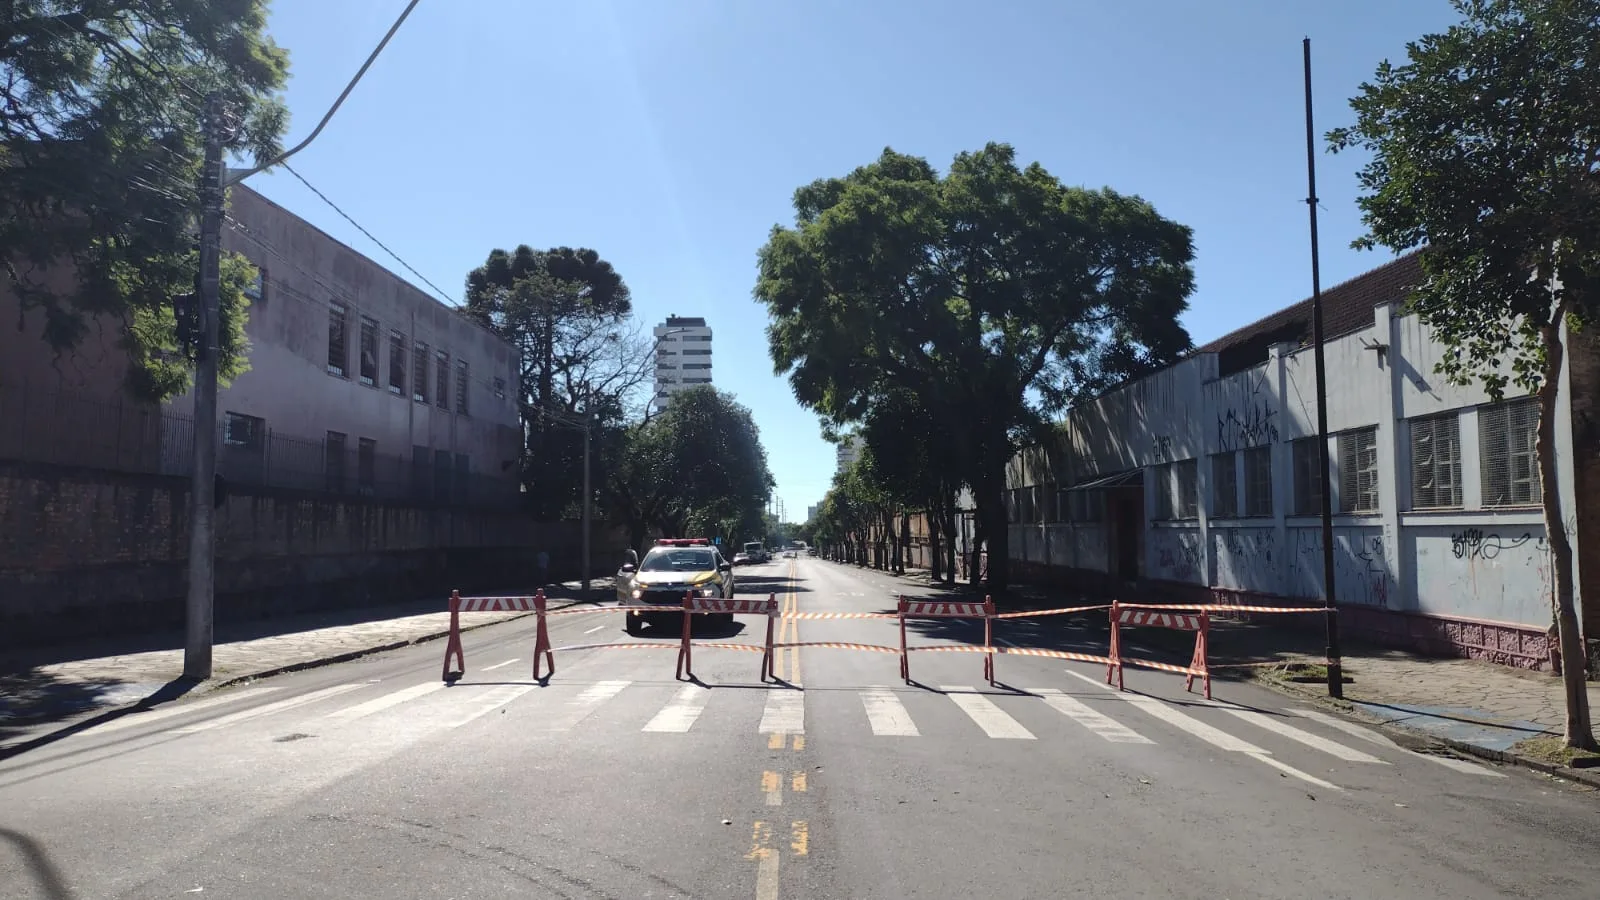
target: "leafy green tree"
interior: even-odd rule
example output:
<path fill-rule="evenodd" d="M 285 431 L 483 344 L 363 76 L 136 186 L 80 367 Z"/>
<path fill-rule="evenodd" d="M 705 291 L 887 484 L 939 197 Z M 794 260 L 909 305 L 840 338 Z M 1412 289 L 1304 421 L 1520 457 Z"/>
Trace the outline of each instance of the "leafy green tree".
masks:
<path fill-rule="evenodd" d="M 627 523 L 635 546 L 641 546 L 648 530 L 654 528 L 669 537 L 718 534 L 726 538 L 761 527 L 765 505 L 775 483 L 768 466 L 766 453 L 750 411 L 711 385 L 680 391 L 661 414 L 622 433 L 613 447 L 614 459 L 601 490 L 606 509 Z"/>
<path fill-rule="evenodd" d="M 1449 349 L 1437 370 L 1459 385 L 1480 381 L 1497 400 L 1511 383 L 1537 396 L 1540 410 L 1536 447 L 1554 587 L 1553 618 L 1561 649 L 1567 706 L 1566 740 L 1571 746 L 1595 749 L 1583 673 L 1586 656 L 1574 602 L 1572 547 L 1561 517 L 1555 439 L 1559 378 L 1566 354 L 1562 331 L 1594 326 L 1600 307 L 1600 184 L 1595 175 L 1600 153 L 1600 43 L 1600 3 L 1595 0 L 1453 0 L 1461 23 L 1408 45 L 1408 61 L 1399 67 L 1385 61 L 1352 101 L 1358 122 L 1328 135 L 1333 149 L 1359 148 L 1373 154 L 1359 175 L 1365 194 L 1359 201 L 1369 233 L 1357 247 L 1421 248 L 1423 278 L 1409 305 Z"/>
<path fill-rule="evenodd" d="M 0 275 L 26 311 L 43 311 L 45 340 L 60 354 L 75 349 L 96 319 L 116 322 L 130 357 L 129 388 L 146 399 L 160 399 L 187 389 L 192 357 L 182 345 L 189 317 L 172 300 L 193 294 L 198 271 L 198 249 L 192 234 L 197 212 L 204 98 L 217 90 L 237 119 L 235 144 L 262 161 L 275 157 L 288 114 L 277 96 L 287 77 L 287 56 L 265 33 L 265 0 L 105 0 L 95 3 L 19 0 L 4 4 L 0 24 L 0 211 Z M 234 256 L 223 265 L 221 374 L 224 380 L 245 370 L 244 287 L 254 275 Z"/>
<path fill-rule="evenodd" d="M 756 296 L 770 310 L 769 344 L 777 373 L 788 374 L 797 399 L 833 423 L 860 422 L 894 390 L 921 396 L 959 463 L 958 479 L 973 488 L 980 536 L 989 546 L 991 588 L 1003 591 L 1007 581 L 1007 525 L 1003 502 L 1005 466 L 1018 446 L 1070 400 L 1173 361 L 1191 344 L 1178 319 L 1193 288 L 1191 229 L 1161 217 L 1147 201 L 1111 191 L 1067 187 L 1037 163 L 1019 169 L 1011 146 L 992 143 L 980 151 L 958 155 L 944 178 L 924 160 L 886 149 L 878 160 L 843 177 L 819 180 L 795 192 L 796 225 L 775 228 L 760 254 Z"/>
<path fill-rule="evenodd" d="M 596 427 L 618 426 L 625 419 L 632 395 L 649 379 L 650 347 L 629 324 L 632 294 L 613 266 L 591 249 L 562 247 L 539 252 L 524 244 L 509 252 L 497 248 L 467 277 L 466 313 L 516 346 L 522 357 L 520 407 L 526 441 L 523 475 L 531 506 L 536 515 L 551 517 L 573 514 L 577 506 L 582 464 L 582 424 L 587 419 Z"/>
<path fill-rule="evenodd" d="M 954 451 L 957 442 L 928 411 L 923 399 L 907 390 L 888 391 L 867 416 L 860 433 L 873 459 L 872 473 L 880 485 L 902 512 L 902 549 L 908 549 L 908 511 L 921 510 L 926 515 L 929 528 L 931 566 L 934 577 L 953 581 L 956 570 L 954 524 L 956 496 L 962 486 L 960 461 Z"/>

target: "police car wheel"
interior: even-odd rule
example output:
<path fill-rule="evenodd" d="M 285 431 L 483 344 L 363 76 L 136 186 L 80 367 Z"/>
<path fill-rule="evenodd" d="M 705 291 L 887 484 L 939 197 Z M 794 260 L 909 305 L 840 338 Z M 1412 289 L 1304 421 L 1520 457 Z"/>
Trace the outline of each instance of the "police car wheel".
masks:
<path fill-rule="evenodd" d="M 625 614 L 625 632 L 631 636 L 638 636 L 642 633 L 643 627 L 642 617 L 630 612 Z"/>

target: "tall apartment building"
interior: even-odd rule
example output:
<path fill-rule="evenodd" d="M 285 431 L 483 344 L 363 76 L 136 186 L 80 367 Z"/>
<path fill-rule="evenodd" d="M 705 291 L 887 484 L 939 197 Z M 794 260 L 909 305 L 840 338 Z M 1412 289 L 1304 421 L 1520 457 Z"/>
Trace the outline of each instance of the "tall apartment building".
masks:
<path fill-rule="evenodd" d="M 851 436 L 845 438 L 837 445 L 836 456 L 837 470 L 843 472 L 856 462 L 860 455 L 860 443 L 858 438 Z"/>
<path fill-rule="evenodd" d="M 672 394 L 687 387 L 712 383 L 712 331 L 703 317 L 683 317 L 672 315 L 654 329 L 656 356 L 655 387 L 651 406 L 656 413 L 665 408 Z"/>

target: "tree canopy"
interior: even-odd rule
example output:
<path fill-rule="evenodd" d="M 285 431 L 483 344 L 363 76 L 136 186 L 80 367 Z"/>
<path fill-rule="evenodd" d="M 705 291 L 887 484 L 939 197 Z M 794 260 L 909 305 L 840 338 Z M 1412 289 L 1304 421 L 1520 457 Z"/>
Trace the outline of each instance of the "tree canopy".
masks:
<path fill-rule="evenodd" d="M 1037 163 L 1020 168 L 1010 145 L 990 144 L 979 151 L 959 154 L 943 178 L 925 160 L 886 149 L 877 160 L 840 178 L 819 179 L 795 192 L 795 226 L 774 228 L 760 255 L 756 298 L 769 308 L 769 348 L 778 374 L 787 374 L 798 400 L 833 424 L 866 421 L 897 392 L 917 397 L 926 415 L 928 440 L 948 450 L 959 480 L 973 488 L 981 534 L 989 544 L 991 585 L 1002 590 L 1006 582 L 1006 521 L 1002 503 L 1005 465 L 1017 447 L 1071 401 L 1175 360 L 1191 345 L 1178 319 L 1193 289 L 1191 229 L 1163 218 L 1143 199 L 1114 191 L 1067 187 Z"/>
<path fill-rule="evenodd" d="M 642 544 L 646 532 L 654 528 L 667 536 L 748 535 L 757 540 L 764 525 L 764 508 L 774 484 L 760 436 L 749 410 L 727 393 L 707 384 L 679 391 L 661 414 L 626 430 L 609 444 L 608 475 L 601 487 L 602 506 L 629 526 L 634 547 Z"/>
<path fill-rule="evenodd" d="M 497 248 L 466 279 L 466 314 L 512 343 L 522 355 L 520 407 L 526 442 L 524 480 L 534 513 L 553 517 L 568 513 L 580 497 L 583 422 L 591 416 L 594 427 L 622 427 L 639 388 L 648 381 L 652 347 L 631 323 L 631 294 L 620 274 L 593 249 L 558 247 L 542 252 L 523 244 L 510 252 Z"/>
<path fill-rule="evenodd" d="M 74 349 L 98 316 L 119 322 L 132 364 L 130 389 L 152 400 L 185 390 L 191 365 L 182 352 L 186 321 L 172 301 L 195 292 L 199 253 L 192 231 L 199 206 L 197 180 L 203 141 L 201 119 L 206 95 L 219 91 L 236 124 L 231 142 L 263 161 L 276 155 L 288 114 L 277 95 L 288 75 L 287 55 L 265 34 L 265 0 L 111 0 L 90 4 L 26 0 L 9 4 L 0 30 L 0 206 L 0 273 L 27 311 L 43 311 L 45 340 L 60 353 Z M 245 369 L 243 288 L 254 275 L 239 257 L 223 265 L 221 373 L 224 379 Z"/>
<path fill-rule="evenodd" d="M 1420 250 L 1424 277 L 1408 303 L 1448 349 L 1439 372 L 1458 384 L 1481 382 L 1497 400 L 1511 383 L 1539 396 L 1541 411 L 1537 444 L 1546 529 L 1552 556 L 1553 614 L 1560 640 L 1568 701 L 1567 740 L 1575 746 L 1594 747 L 1583 677 L 1585 654 L 1574 603 L 1571 547 L 1560 512 L 1554 426 L 1564 353 L 1562 330 L 1595 325 L 1600 271 L 1600 111 L 1599 0 L 1452 0 L 1462 19 L 1456 26 L 1408 44 L 1406 64 L 1383 63 L 1351 102 L 1357 121 L 1328 135 L 1333 150 L 1360 149 L 1372 154 L 1359 175 L 1364 194 L 1359 201 L 1369 233 L 1356 246 Z"/>

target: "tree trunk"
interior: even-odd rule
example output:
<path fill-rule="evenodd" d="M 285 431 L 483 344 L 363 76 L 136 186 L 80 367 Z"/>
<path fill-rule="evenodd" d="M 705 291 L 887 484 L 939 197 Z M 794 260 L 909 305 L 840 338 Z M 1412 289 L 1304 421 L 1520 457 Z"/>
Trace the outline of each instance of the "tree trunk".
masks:
<path fill-rule="evenodd" d="M 974 492 L 978 517 L 983 529 L 987 554 L 987 574 L 986 587 L 989 594 L 996 595 L 1004 594 L 1008 586 L 1009 521 L 1004 502 L 1004 466 L 998 468 L 999 478 L 985 478 L 984 490 Z"/>
<path fill-rule="evenodd" d="M 941 518 L 941 529 L 945 541 L 944 549 L 946 564 L 946 583 L 954 585 L 957 579 L 957 552 L 956 497 L 959 492 L 947 492 L 939 507 L 939 514 Z"/>
<path fill-rule="evenodd" d="M 1573 552 L 1561 513 L 1555 438 L 1555 421 L 1558 410 L 1559 377 L 1563 368 L 1564 350 L 1560 329 L 1565 310 L 1563 303 L 1552 323 L 1541 328 L 1545 353 L 1545 366 L 1539 391 L 1540 415 L 1537 431 L 1536 453 L 1541 479 L 1541 493 L 1547 540 L 1551 554 L 1551 570 L 1555 599 L 1555 615 L 1561 658 L 1561 670 L 1566 703 L 1565 740 L 1569 747 L 1598 750 L 1592 729 L 1585 676 L 1587 657 L 1576 611 L 1572 575 Z"/>
<path fill-rule="evenodd" d="M 900 540 L 901 555 L 899 573 L 903 575 L 914 566 L 910 556 L 911 535 L 910 530 L 910 513 L 903 507 L 900 514 L 901 519 Z"/>
<path fill-rule="evenodd" d="M 928 560 L 931 580 L 937 582 L 941 580 L 942 570 L 941 562 L 942 548 L 940 522 L 940 514 L 936 504 L 929 503 L 924 514 L 928 545 Z"/>

